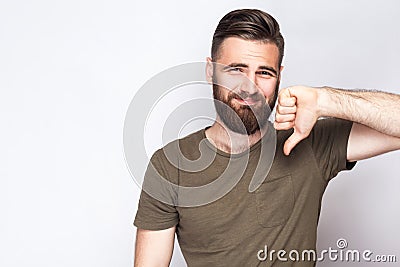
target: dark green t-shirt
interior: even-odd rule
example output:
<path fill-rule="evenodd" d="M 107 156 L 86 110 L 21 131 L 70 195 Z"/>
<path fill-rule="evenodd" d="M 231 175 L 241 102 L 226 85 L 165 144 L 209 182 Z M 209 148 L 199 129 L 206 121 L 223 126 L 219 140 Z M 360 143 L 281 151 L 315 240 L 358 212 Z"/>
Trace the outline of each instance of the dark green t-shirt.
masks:
<path fill-rule="evenodd" d="M 271 168 L 262 184 L 253 192 L 249 192 L 249 184 L 257 164 L 260 153 L 260 141 L 252 146 L 248 151 L 249 163 L 242 174 L 239 170 L 240 180 L 227 194 L 217 200 L 205 205 L 194 207 L 182 207 L 179 203 L 179 189 L 162 186 L 160 195 L 169 197 L 170 201 L 166 204 L 150 196 L 142 190 L 134 225 L 141 229 L 156 230 L 166 229 L 175 226 L 179 245 L 188 266 L 313 266 L 315 262 L 301 257 L 303 251 L 315 250 L 317 227 L 322 197 L 329 180 L 337 175 L 339 171 L 352 168 L 355 164 L 349 164 L 346 159 L 348 138 L 353 122 L 331 118 L 317 121 L 310 135 L 296 146 L 288 157 L 283 154 L 283 144 L 293 131 L 278 131 L 276 137 L 276 151 Z M 143 184 L 155 177 L 154 169 L 170 182 L 180 186 L 199 186 L 208 184 L 219 177 L 224 171 L 230 159 L 237 160 L 244 153 L 231 155 L 217 149 L 207 140 L 204 129 L 169 144 L 164 148 L 178 144 L 182 154 L 176 157 L 185 157 L 189 160 L 195 160 L 208 150 L 216 152 L 215 157 L 207 167 L 197 172 L 191 172 L 175 166 L 171 153 L 166 156 L 163 149 L 156 150 L 151 159 L 151 164 L 155 169 L 148 167 Z M 290 261 L 289 254 L 293 249 L 299 252 L 299 261 Z M 280 261 L 276 254 L 269 254 L 273 250 L 283 250 L 287 253 L 280 257 L 289 261 Z M 291 258 L 297 259 L 294 252 Z M 265 260 L 265 250 L 268 254 Z"/>

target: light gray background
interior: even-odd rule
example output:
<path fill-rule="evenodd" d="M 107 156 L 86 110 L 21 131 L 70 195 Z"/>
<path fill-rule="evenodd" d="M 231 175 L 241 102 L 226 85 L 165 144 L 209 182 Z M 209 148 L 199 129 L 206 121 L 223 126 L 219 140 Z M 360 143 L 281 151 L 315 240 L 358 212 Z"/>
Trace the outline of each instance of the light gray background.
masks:
<path fill-rule="evenodd" d="M 122 143 L 122 131 L 125 113 L 132 97 L 141 85 L 155 74 L 169 67 L 186 62 L 203 60 L 209 53 L 212 34 L 218 21 L 226 12 L 239 7 L 256 7 L 268 11 L 278 19 L 287 42 L 282 86 L 298 84 L 315 85 L 328 85 L 347 88 L 373 88 L 400 93 L 400 54 L 398 50 L 400 46 L 400 5 L 398 1 L 347 1 L 139 1 L 4 1 L 0 1 L 0 236 L 0 266 L 132 266 L 135 231 L 132 222 L 135 214 L 139 191 L 125 166 Z M 353 171 L 340 174 L 329 186 L 324 198 L 319 230 L 318 248 L 334 247 L 338 238 L 346 238 L 351 249 L 371 249 L 377 254 L 395 254 L 400 258 L 400 208 L 400 163 L 399 152 L 395 152 L 359 163 Z M 177 249 L 171 266 L 185 266 Z M 146 141 L 150 153 L 161 144 L 159 139 Z M 318 266 L 344 266 L 345 264 L 324 262 Z M 397 264 L 382 264 L 378 266 L 394 266 Z M 350 266 L 368 266 L 364 263 Z"/>

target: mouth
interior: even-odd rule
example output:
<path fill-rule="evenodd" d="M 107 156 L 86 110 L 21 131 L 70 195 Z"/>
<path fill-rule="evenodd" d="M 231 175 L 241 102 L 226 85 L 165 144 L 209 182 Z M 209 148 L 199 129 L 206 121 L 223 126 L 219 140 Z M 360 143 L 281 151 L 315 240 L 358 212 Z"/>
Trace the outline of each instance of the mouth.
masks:
<path fill-rule="evenodd" d="M 252 106 L 258 103 L 258 101 L 251 98 L 247 98 L 243 99 L 239 98 L 234 98 L 235 101 L 241 105 Z"/>

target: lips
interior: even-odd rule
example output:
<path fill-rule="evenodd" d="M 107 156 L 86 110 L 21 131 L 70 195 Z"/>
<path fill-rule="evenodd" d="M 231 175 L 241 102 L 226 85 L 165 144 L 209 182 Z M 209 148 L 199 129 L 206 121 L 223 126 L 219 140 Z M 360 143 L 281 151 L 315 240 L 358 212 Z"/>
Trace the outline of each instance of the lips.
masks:
<path fill-rule="evenodd" d="M 234 100 L 236 100 L 239 104 L 244 105 L 255 105 L 258 101 L 254 99 L 250 98 L 247 98 L 243 99 L 235 97 Z"/>

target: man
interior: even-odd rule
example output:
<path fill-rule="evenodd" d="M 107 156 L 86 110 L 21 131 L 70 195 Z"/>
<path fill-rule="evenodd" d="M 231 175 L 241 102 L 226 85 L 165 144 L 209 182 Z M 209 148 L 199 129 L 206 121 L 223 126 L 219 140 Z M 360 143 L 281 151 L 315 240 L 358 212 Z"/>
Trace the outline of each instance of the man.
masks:
<path fill-rule="evenodd" d="M 172 255 L 175 233 L 188 266 L 314 266 L 315 259 L 294 259 L 285 255 L 265 257 L 265 245 L 271 251 L 295 251 L 315 250 L 317 226 L 323 193 L 329 181 L 341 171 L 351 169 L 357 161 L 395 150 L 400 149 L 400 96 L 382 92 L 340 90 L 326 87 L 318 88 L 295 86 L 278 91 L 281 76 L 284 41 L 275 18 L 260 10 L 243 9 L 230 12 L 221 19 L 213 36 L 211 58 L 207 58 L 206 72 L 208 81 L 213 84 L 213 91 L 217 116 L 213 125 L 167 145 L 154 154 L 147 170 L 135 223 L 138 228 L 136 244 L 135 266 L 168 266 Z M 211 183 L 224 175 L 230 162 L 234 162 L 230 176 L 232 180 L 239 179 L 226 194 L 203 205 L 185 205 L 186 201 L 197 197 L 183 196 L 180 187 L 200 187 Z M 267 117 L 278 100 L 274 125 L 276 131 L 276 152 L 261 181 L 254 191 L 248 189 L 259 165 L 269 165 L 262 158 L 262 140 L 273 140 Z M 194 162 L 209 152 L 214 151 L 214 157 L 206 167 L 193 172 L 175 164 L 171 158 L 184 157 Z M 157 186 L 157 174 L 178 187 Z M 247 156 L 248 164 L 241 170 L 238 161 Z"/>

